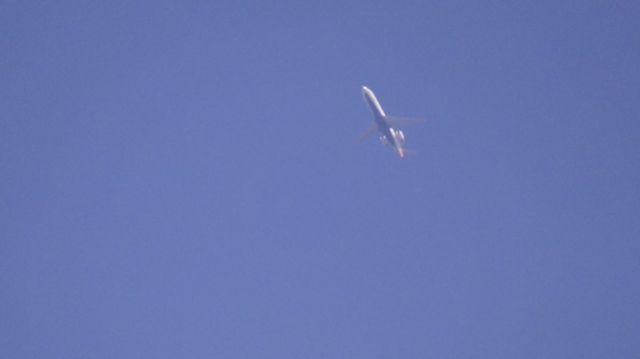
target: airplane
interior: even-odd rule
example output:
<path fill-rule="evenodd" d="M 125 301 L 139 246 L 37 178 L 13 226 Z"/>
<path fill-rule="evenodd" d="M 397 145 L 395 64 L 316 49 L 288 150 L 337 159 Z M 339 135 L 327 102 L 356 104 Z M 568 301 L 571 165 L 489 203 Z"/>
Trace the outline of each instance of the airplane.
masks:
<path fill-rule="evenodd" d="M 402 118 L 387 116 L 372 90 L 365 86 L 362 86 L 362 94 L 374 117 L 374 123 L 365 133 L 362 137 L 363 139 L 374 133 L 376 130 L 381 133 L 380 140 L 384 145 L 391 148 L 402 158 L 410 152 L 404 147 L 405 141 L 404 133 L 400 129 L 394 128 L 402 122 L 409 122 L 420 121 L 420 119 L 408 118 Z"/>

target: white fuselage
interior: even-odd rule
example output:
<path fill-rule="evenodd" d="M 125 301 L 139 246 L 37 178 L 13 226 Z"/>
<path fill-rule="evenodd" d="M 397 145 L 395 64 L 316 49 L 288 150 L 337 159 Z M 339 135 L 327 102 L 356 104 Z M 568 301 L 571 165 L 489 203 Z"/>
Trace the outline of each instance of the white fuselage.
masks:
<path fill-rule="evenodd" d="M 397 152 L 400 157 L 404 157 L 405 151 L 402 146 L 404 142 L 404 135 L 401 130 L 392 128 L 387 120 L 386 115 L 381 105 L 373 92 L 365 86 L 362 86 L 362 92 L 363 96 L 374 116 L 374 120 L 378 129 L 382 133 L 381 140 L 382 142 L 392 148 Z"/>

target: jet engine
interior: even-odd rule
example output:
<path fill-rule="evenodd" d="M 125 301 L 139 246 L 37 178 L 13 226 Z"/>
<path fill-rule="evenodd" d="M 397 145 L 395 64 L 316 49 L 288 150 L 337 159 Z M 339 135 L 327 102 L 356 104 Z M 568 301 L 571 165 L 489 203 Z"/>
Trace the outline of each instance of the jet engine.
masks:
<path fill-rule="evenodd" d="M 402 131 L 400 130 L 396 130 L 396 132 L 395 132 L 397 137 L 396 138 L 400 141 L 398 142 L 404 143 L 405 141 L 405 137 Z"/>
<path fill-rule="evenodd" d="M 389 146 L 389 143 L 386 137 L 387 136 L 382 135 L 381 137 L 380 135 L 380 139 L 379 137 L 381 143 L 386 146 Z"/>

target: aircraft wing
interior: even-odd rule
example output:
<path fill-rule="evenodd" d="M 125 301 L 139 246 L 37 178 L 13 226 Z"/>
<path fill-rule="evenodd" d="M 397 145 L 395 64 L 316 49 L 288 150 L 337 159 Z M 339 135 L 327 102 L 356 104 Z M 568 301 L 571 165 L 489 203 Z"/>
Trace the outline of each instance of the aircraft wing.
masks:
<path fill-rule="evenodd" d="M 358 142 L 363 142 L 369 138 L 376 133 L 378 129 L 376 124 L 374 122 L 360 137 L 358 140 Z"/>
<path fill-rule="evenodd" d="M 408 117 L 386 116 L 385 118 L 387 122 L 390 126 L 395 128 L 397 127 L 401 127 L 409 125 L 421 123 L 425 122 L 425 120 L 421 118 Z"/>

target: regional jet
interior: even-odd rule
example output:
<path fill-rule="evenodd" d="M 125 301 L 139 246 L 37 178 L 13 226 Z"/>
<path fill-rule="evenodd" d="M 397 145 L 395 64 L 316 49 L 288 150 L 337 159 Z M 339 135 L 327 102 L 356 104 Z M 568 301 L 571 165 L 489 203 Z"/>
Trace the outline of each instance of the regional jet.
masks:
<path fill-rule="evenodd" d="M 401 129 L 393 128 L 403 122 L 421 121 L 419 119 L 399 118 L 386 115 L 375 95 L 370 89 L 363 85 L 362 90 L 363 96 L 374 116 L 374 123 L 363 136 L 364 139 L 377 130 L 381 133 L 380 140 L 383 144 L 391 148 L 402 158 L 408 153 L 407 149 L 403 147 L 405 142 L 405 136 Z"/>

